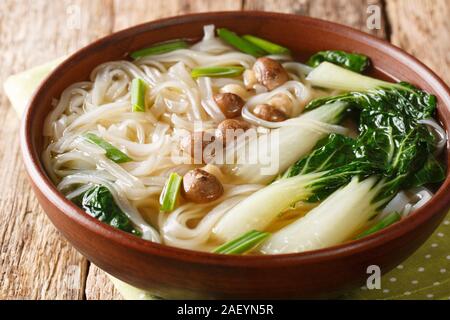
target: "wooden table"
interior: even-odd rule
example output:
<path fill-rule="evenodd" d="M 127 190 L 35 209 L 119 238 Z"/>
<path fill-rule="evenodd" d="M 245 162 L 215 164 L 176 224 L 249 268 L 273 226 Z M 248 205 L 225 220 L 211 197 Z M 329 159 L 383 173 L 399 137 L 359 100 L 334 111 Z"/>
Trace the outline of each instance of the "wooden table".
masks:
<path fill-rule="evenodd" d="M 411 53 L 435 70 L 443 79 L 450 83 L 450 0 L 270 0 L 266 1 L 248 0 L 132 0 L 66 0 L 62 1 L 40 0 L 0 0 L 0 7 L 0 83 L 9 75 L 72 52 L 98 38 L 124 28 L 140 23 L 164 17 L 193 12 L 229 10 L 260 10 L 286 12 L 311 16 L 343 23 L 376 35 L 389 41 Z M 1 115 L 0 120 L 0 238 L 1 242 L 0 261 L 0 299 L 117 299 L 121 298 L 104 273 L 79 254 L 54 228 L 40 208 L 27 182 L 19 151 L 18 118 L 0 88 Z M 380 13 L 380 29 L 370 30 L 367 25 L 367 18 Z"/>

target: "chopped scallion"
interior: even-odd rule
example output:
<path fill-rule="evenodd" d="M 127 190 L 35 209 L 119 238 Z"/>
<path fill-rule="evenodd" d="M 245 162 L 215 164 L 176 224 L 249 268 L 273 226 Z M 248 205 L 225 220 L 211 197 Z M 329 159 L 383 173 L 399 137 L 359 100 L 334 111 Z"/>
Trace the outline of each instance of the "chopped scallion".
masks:
<path fill-rule="evenodd" d="M 132 80 L 131 87 L 132 85 L 131 92 L 132 108 L 133 112 L 145 112 L 145 102 L 146 84 L 142 79 L 136 78 Z"/>
<path fill-rule="evenodd" d="M 84 138 L 88 140 L 90 142 L 100 147 L 106 151 L 106 157 L 113 161 L 117 163 L 122 163 L 132 161 L 132 159 L 127 155 L 106 141 L 98 136 L 92 133 L 86 133 L 85 135 L 84 133 Z"/>
<path fill-rule="evenodd" d="M 377 223 L 375 225 L 361 233 L 355 239 L 359 239 L 379 231 L 383 229 L 400 220 L 401 219 L 401 215 L 397 212 L 392 212 Z"/>
<path fill-rule="evenodd" d="M 262 56 L 267 53 L 259 47 L 237 35 L 237 34 L 225 28 L 219 28 L 217 31 L 218 35 L 221 39 L 237 49 L 245 53 L 258 57 Z"/>
<path fill-rule="evenodd" d="M 218 247 L 212 251 L 213 253 L 228 254 L 242 254 L 250 251 L 254 248 L 270 235 L 270 233 L 253 230 L 246 233 L 241 236 L 222 245 Z"/>
<path fill-rule="evenodd" d="M 268 53 L 273 54 L 289 54 L 290 50 L 289 49 L 261 38 L 251 35 L 244 35 L 242 38 L 247 41 L 252 43 Z"/>
<path fill-rule="evenodd" d="M 233 77 L 238 76 L 242 74 L 244 70 L 244 68 L 240 66 L 231 66 L 223 67 L 219 66 L 215 67 L 200 67 L 192 69 L 191 74 L 192 78 L 205 77 Z"/>
<path fill-rule="evenodd" d="M 168 212 L 172 211 L 175 207 L 181 184 L 182 180 L 181 176 L 174 172 L 170 174 L 170 175 L 164 187 L 160 197 L 160 206 L 161 204 L 160 210 L 164 212 Z"/>
<path fill-rule="evenodd" d="M 143 57 L 151 55 L 155 55 L 165 53 L 176 50 L 186 48 L 188 47 L 188 43 L 186 41 L 182 40 L 175 40 L 171 41 L 159 43 L 158 43 L 150 47 L 135 51 L 129 55 L 134 59 L 137 59 Z"/>

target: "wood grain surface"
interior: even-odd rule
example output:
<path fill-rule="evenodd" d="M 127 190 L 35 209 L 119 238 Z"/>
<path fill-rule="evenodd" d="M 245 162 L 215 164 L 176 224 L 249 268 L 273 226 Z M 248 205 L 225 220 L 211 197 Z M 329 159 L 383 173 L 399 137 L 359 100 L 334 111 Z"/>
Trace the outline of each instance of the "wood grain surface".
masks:
<path fill-rule="evenodd" d="M 94 40 L 115 31 L 146 21 L 185 13 L 227 10 L 262 10 L 293 13 L 312 16 L 345 24 L 390 40 L 426 63 L 449 83 L 450 79 L 450 23 L 448 19 L 450 12 L 450 2 L 446 0 L 240 0 L 154 0 L 150 1 L 142 0 L 125 1 L 121 0 L 67 0 L 61 1 L 39 0 L 0 0 L 0 45 L 2 56 L 0 63 L 0 84 L 9 75 L 72 52 Z M 29 187 L 20 158 L 18 133 L 19 121 L 0 87 L 0 108 L 2 115 L 0 119 L 0 182 L 0 299 L 121 299 L 120 295 L 103 272 L 75 251 L 55 229 L 40 208 Z M 380 29 L 368 29 L 367 20 L 375 9 L 380 15 Z"/>

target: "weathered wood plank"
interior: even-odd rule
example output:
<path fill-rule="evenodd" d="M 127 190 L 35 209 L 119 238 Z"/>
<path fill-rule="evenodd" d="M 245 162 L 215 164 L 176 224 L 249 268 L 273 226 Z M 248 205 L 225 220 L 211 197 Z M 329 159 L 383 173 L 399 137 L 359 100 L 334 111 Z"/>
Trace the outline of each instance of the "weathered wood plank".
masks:
<path fill-rule="evenodd" d="M 391 25 L 391 42 L 407 51 L 429 66 L 448 83 L 450 83 L 450 23 L 449 19 L 450 13 L 450 2 L 447 0 L 411 0 L 407 1 L 397 0 L 388 0 L 386 9 Z"/>
<path fill-rule="evenodd" d="M 114 9 L 115 13 L 114 30 L 119 30 L 134 25 L 157 19 L 188 13 L 215 11 L 240 10 L 242 5 L 241 0 L 222 0 L 218 1 L 198 0 L 152 0 L 154 1 L 139 0 L 127 1 L 115 0 Z"/>
<path fill-rule="evenodd" d="M 244 10 L 259 10 L 300 14 L 323 19 L 344 24 L 376 35 L 381 38 L 386 38 L 386 27 L 385 18 L 383 12 L 383 0 L 290 0 L 267 0 L 263 1 L 255 0 L 246 0 L 244 3 Z M 380 18 L 379 29 L 368 29 L 367 19 L 373 14 L 372 10 L 376 10 Z"/>
<path fill-rule="evenodd" d="M 87 279 L 85 293 L 86 291 L 86 299 L 91 300 L 121 300 L 122 297 L 108 277 L 106 273 L 93 264 L 90 264 L 89 271 Z"/>
<path fill-rule="evenodd" d="M 83 299 L 88 262 L 60 236 L 39 207 L 26 179 L 20 156 L 18 131 L 19 123 L 16 115 L 10 106 L 1 87 L 0 96 L 0 109 L 2 113 L 0 120 L 0 160 L 2 164 L 0 168 L 0 259 L 0 299 Z M 0 83 L 9 75 L 44 62 L 69 53 L 112 30 L 110 14 L 112 6 L 109 0 L 95 1 L 84 0 L 70 1 L 61 1 L 27 0 L 23 1 L 3 0 L 0 4 L 0 47 L 2 51 Z"/>

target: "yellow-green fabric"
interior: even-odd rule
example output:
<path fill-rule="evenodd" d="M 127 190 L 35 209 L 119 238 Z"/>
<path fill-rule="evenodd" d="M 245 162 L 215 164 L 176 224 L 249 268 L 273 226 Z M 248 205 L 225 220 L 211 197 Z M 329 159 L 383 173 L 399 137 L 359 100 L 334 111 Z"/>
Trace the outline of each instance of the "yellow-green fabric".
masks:
<path fill-rule="evenodd" d="M 341 297 L 345 299 L 450 299 L 450 214 L 423 246 L 404 262 L 381 278 L 381 289 L 369 290 L 365 287 L 354 289 Z M 5 91 L 18 115 L 22 115 L 28 100 L 35 89 L 48 73 L 56 67 L 61 60 L 59 59 L 39 66 L 8 78 L 4 84 Z M 113 283 L 125 299 L 149 300 L 154 298 L 151 293 L 138 289 L 110 276 Z"/>

